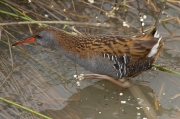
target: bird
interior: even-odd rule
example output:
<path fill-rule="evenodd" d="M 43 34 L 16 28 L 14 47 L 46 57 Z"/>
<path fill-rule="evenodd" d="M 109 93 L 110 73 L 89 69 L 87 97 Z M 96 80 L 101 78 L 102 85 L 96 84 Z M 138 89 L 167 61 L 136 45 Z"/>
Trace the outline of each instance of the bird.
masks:
<path fill-rule="evenodd" d="M 36 42 L 43 46 L 53 47 L 57 49 L 61 53 L 68 58 L 73 61 L 80 66 L 94 73 L 95 74 L 85 74 L 83 78 L 96 78 L 105 79 L 110 81 L 122 87 L 129 87 L 130 84 L 128 82 L 124 82 L 123 79 L 128 79 L 126 78 L 134 77 L 146 70 L 151 69 L 152 65 L 157 59 L 161 52 L 163 47 L 163 42 L 162 37 L 158 32 L 156 24 L 153 29 L 150 33 L 141 35 L 134 37 L 123 37 L 119 35 L 79 35 L 73 35 L 68 33 L 53 26 L 49 26 L 41 27 L 34 32 L 33 35 L 23 40 L 19 41 L 12 45 L 13 46 L 26 43 L 32 42 Z"/>

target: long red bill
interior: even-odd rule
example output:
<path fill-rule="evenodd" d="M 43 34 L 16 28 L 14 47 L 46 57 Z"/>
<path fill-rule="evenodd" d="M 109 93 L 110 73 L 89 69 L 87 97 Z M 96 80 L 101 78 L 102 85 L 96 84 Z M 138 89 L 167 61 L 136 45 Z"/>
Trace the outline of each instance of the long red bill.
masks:
<path fill-rule="evenodd" d="M 35 38 L 31 37 L 30 38 L 20 41 L 19 41 L 12 45 L 13 46 L 14 46 L 25 43 L 34 42 L 35 40 Z"/>

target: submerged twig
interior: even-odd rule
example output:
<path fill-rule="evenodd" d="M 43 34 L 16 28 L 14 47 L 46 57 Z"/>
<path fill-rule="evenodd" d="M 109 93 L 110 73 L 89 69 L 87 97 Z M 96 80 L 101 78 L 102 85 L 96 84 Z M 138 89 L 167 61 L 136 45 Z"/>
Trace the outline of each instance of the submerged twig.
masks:
<path fill-rule="evenodd" d="M 46 119 L 53 119 L 40 113 L 26 107 L 20 105 L 16 103 L 1 97 L 0 96 L 0 100 L 1 100 L 5 102 L 20 108 L 27 111 L 39 116 Z"/>

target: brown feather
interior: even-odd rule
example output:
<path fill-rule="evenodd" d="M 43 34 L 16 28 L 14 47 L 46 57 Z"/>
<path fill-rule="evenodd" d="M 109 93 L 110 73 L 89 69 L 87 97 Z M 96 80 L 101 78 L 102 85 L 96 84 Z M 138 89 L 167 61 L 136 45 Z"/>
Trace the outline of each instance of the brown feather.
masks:
<path fill-rule="evenodd" d="M 44 26 L 41 30 L 41 28 L 37 30 L 34 34 L 35 35 L 42 30 L 46 30 L 54 35 L 58 41 L 59 45 L 63 47 L 63 48 L 71 53 L 76 54 L 77 54 L 81 57 L 84 58 L 88 57 L 88 54 L 91 58 L 91 56 L 99 54 L 99 55 L 104 54 L 109 54 L 110 56 L 114 56 L 121 57 L 124 55 L 131 57 L 131 63 L 129 64 L 132 64 L 136 62 L 140 59 L 147 57 L 147 56 L 151 50 L 152 47 L 157 43 L 158 39 L 159 38 L 154 38 L 152 33 L 151 33 L 147 35 L 135 37 L 123 37 L 110 35 L 102 36 L 77 36 L 69 34 L 65 32 L 54 27 L 50 27 L 44 28 Z"/>

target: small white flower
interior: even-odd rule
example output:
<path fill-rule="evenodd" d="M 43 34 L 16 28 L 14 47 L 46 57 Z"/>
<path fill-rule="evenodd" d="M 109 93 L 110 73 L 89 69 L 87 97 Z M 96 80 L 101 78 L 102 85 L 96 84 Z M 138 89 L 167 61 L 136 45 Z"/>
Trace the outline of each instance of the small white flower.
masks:
<path fill-rule="evenodd" d="M 146 23 L 142 22 L 142 26 L 146 25 L 144 24 Z"/>
<path fill-rule="evenodd" d="M 147 16 L 145 15 L 143 15 L 143 19 L 147 19 Z"/>
<path fill-rule="evenodd" d="M 145 20 L 141 17 L 140 16 L 140 21 L 143 22 Z"/>
<path fill-rule="evenodd" d="M 129 27 L 129 25 L 125 22 L 123 22 L 123 26 Z"/>

